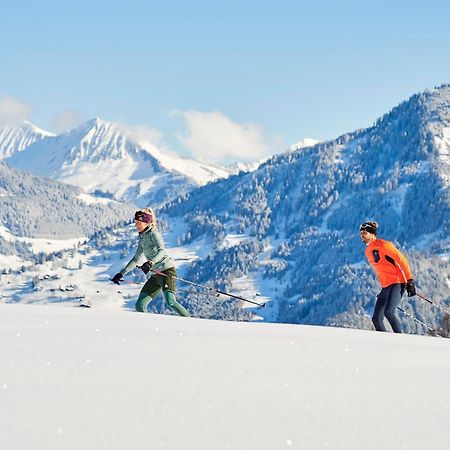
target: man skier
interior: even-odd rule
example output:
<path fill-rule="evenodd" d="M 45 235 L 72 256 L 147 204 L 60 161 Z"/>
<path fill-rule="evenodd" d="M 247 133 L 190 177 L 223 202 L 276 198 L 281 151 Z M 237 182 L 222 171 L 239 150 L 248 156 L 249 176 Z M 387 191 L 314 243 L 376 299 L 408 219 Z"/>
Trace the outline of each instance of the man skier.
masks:
<path fill-rule="evenodd" d="M 402 333 L 400 322 L 395 313 L 396 309 L 399 304 L 405 288 L 409 297 L 416 295 L 416 290 L 411 270 L 406 258 L 391 242 L 377 238 L 378 224 L 373 221 L 363 223 L 360 227 L 360 235 L 361 239 L 367 246 L 365 252 L 367 258 L 369 262 L 373 267 L 379 279 L 382 289 L 378 295 L 372 319 L 372 321 L 377 331 L 386 331 L 384 323 L 384 317 L 386 317 L 395 333 Z"/>
<path fill-rule="evenodd" d="M 165 249 L 163 240 L 159 232 L 156 227 L 156 220 L 154 212 L 151 208 L 147 208 L 136 211 L 134 219 L 139 235 L 138 247 L 135 255 L 126 266 L 110 280 L 119 285 L 123 276 L 138 266 L 146 275 L 153 267 L 158 273 L 153 273 L 144 285 L 140 293 L 137 301 L 135 307 L 138 312 L 147 312 L 147 308 L 149 304 L 161 289 L 167 304 L 173 311 L 182 316 L 189 317 L 189 313 L 181 304 L 177 302 L 175 297 L 176 283 L 175 279 L 176 275 L 176 271 L 172 260 L 167 253 Z"/>

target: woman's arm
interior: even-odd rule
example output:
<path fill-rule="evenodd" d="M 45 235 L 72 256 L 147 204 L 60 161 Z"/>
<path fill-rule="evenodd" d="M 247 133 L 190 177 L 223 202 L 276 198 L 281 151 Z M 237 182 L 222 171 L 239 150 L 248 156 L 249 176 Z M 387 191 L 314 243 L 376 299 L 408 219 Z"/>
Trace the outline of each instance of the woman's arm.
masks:
<path fill-rule="evenodd" d="M 141 245 L 138 244 L 138 247 L 136 252 L 134 256 L 128 263 L 120 272 L 123 276 L 129 272 L 142 263 L 145 262 L 146 258 L 144 256 L 143 251 Z"/>

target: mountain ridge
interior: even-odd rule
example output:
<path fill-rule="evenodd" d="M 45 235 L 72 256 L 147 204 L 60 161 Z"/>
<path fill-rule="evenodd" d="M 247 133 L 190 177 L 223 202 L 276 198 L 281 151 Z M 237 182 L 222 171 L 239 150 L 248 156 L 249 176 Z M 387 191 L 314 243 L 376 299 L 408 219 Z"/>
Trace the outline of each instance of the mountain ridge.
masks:
<path fill-rule="evenodd" d="M 216 178 L 229 176 L 230 170 L 220 166 L 167 154 L 155 146 L 136 137 L 125 126 L 105 121 L 97 117 L 58 135 L 51 135 L 29 145 L 20 151 L 8 152 L 9 156 L 5 160 L 11 165 L 39 176 L 44 176 L 82 187 L 87 193 L 94 193 L 140 204 L 144 206 L 161 204 L 178 194 Z"/>
<path fill-rule="evenodd" d="M 27 120 L 24 120 L 18 123 L 6 124 L 0 127 L 0 160 L 8 158 L 17 152 L 21 152 L 30 145 L 35 142 L 49 136 L 53 136 L 53 134 L 37 127 Z"/>

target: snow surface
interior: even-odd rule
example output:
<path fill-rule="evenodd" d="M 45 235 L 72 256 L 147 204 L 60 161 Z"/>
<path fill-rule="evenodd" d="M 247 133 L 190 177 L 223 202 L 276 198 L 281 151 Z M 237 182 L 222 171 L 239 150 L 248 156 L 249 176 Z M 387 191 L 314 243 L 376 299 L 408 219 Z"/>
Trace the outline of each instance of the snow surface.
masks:
<path fill-rule="evenodd" d="M 310 138 L 304 138 L 290 146 L 290 151 L 295 151 L 303 148 L 307 148 L 315 145 L 321 142 L 321 141 L 316 139 Z"/>
<path fill-rule="evenodd" d="M 88 194 L 82 193 L 78 195 L 79 199 L 88 205 L 99 203 L 100 204 L 107 204 L 112 203 L 112 200 L 111 200 L 107 198 L 96 197 Z"/>
<path fill-rule="evenodd" d="M 437 145 L 439 162 L 441 163 L 443 169 L 442 174 L 443 180 L 446 185 L 450 184 L 450 177 L 449 173 L 450 167 L 450 127 L 442 127 L 441 137 L 436 136 L 435 141 Z"/>
<path fill-rule="evenodd" d="M 29 245 L 34 253 L 38 253 L 42 252 L 47 254 L 70 248 L 88 240 L 87 236 L 82 236 L 78 238 L 63 239 L 19 237 L 14 235 L 5 227 L 0 225 L 0 237 L 7 241 L 14 241 L 24 243 Z"/>
<path fill-rule="evenodd" d="M 0 368 L 0 448 L 11 450 L 38 449 L 118 449 L 241 449 L 246 450 L 285 449 L 446 449 L 450 438 L 448 425 L 450 364 L 448 339 L 321 327 L 276 324 L 224 322 L 169 316 L 68 307 L 13 304 L 0 304 L 0 350 L 2 357 Z"/>
<path fill-rule="evenodd" d="M 37 127 L 25 120 L 18 123 L 0 126 L 0 159 L 8 158 L 15 153 L 23 150 L 31 144 L 46 137 L 50 137 L 54 136 L 53 134 Z"/>

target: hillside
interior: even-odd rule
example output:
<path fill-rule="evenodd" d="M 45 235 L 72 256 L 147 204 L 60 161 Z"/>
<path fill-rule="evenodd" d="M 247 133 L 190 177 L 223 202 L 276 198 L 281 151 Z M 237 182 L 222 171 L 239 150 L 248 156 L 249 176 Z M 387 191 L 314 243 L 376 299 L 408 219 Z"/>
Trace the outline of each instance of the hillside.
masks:
<path fill-rule="evenodd" d="M 380 237 L 393 241 L 409 258 L 419 291 L 437 304 L 449 310 L 450 264 L 450 189 L 450 87 L 445 85 L 413 96 L 376 121 L 372 127 L 346 134 L 335 140 L 302 147 L 295 151 L 270 158 L 252 172 L 240 174 L 191 190 L 165 206 L 158 217 L 170 254 L 175 256 L 178 273 L 188 280 L 212 286 L 266 304 L 266 308 L 240 309 L 235 302 L 226 303 L 223 298 L 189 293 L 183 299 L 185 305 L 196 317 L 220 319 L 249 320 L 252 314 L 266 321 L 372 329 L 370 318 L 379 286 L 365 259 L 364 248 L 358 233 L 360 223 L 369 219 L 376 219 L 380 225 Z M 83 279 L 88 286 L 104 283 L 131 257 L 135 240 L 135 230 L 116 227 L 102 232 L 84 247 L 57 256 L 54 264 L 26 266 L 27 270 L 18 271 L 24 262 L 9 259 L 0 260 L 0 267 L 14 268 L 15 272 L 9 275 L 5 301 L 44 302 L 49 289 L 59 289 L 58 284 L 39 291 L 31 289 L 32 279 L 57 272 L 64 287 L 73 284 L 72 277 Z M 411 315 L 436 329 L 442 320 L 442 311 L 415 297 L 403 299 L 401 306 Z M 428 333 L 421 325 L 402 314 L 402 327 L 406 333 Z M 133 294 L 118 301 L 119 307 L 132 308 Z M 132 278 L 141 284 L 144 280 L 137 271 Z M 162 307 L 156 300 L 151 307 L 158 311 Z M 12 221 L 24 226 L 22 219 Z"/>
<path fill-rule="evenodd" d="M 36 177 L 17 170 L 0 161 L 0 271 L 24 265 L 32 267 L 45 260 L 46 255 L 76 246 L 100 229 L 130 222 L 134 208 L 128 204 L 121 204 L 111 200 L 95 198 L 82 193 L 81 189 L 41 177 Z"/>
<path fill-rule="evenodd" d="M 450 367 L 448 356 L 448 340 L 442 339 L 320 327 L 214 321 L 89 309 L 0 304 L 0 347 L 3 363 L 0 367 L 0 413 L 2 420 L 0 443 L 6 449 L 86 450 L 191 449 L 205 450 L 240 449 L 244 450 L 295 449 L 378 450 L 381 445 L 384 450 L 446 448 L 450 435 L 447 425 Z"/>
<path fill-rule="evenodd" d="M 424 294 L 449 306 L 450 202 L 450 86 L 444 86 L 413 96 L 382 117 L 370 128 L 349 133 L 336 139 L 272 158 L 260 166 L 256 171 L 216 182 L 192 191 L 165 208 L 164 213 L 168 223 L 175 222 L 174 232 L 182 244 L 202 243 L 209 248 L 204 257 L 192 264 L 187 276 L 200 282 L 215 280 L 222 288 L 239 290 L 243 294 L 261 293 L 272 300 L 265 319 L 280 322 L 371 328 L 366 314 L 371 314 L 379 287 L 365 261 L 364 247 L 359 238 L 359 225 L 366 220 L 377 220 L 380 225 L 380 237 L 393 241 L 408 255 L 419 287 Z M 403 301 L 407 311 L 436 326 L 441 318 L 418 298 Z M 403 316 L 403 327 L 409 331 L 419 331 L 415 324 Z"/>

